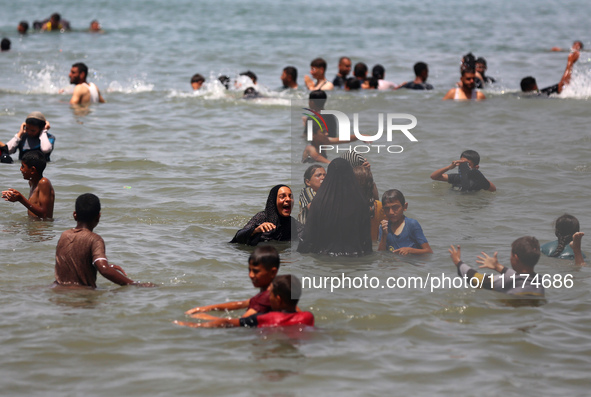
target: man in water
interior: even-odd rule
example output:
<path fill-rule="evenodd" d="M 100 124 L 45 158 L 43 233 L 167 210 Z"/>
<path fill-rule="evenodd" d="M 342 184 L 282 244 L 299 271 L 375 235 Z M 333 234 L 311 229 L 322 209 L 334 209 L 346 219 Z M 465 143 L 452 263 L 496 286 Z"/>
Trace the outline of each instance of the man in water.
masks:
<path fill-rule="evenodd" d="M 325 74 L 326 69 L 327 65 L 325 60 L 321 58 L 316 58 L 311 62 L 311 66 L 310 73 L 312 77 L 305 75 L 304 80 L 307 87 L 310 91 L 321 90 L 325 91 L 332 90 L 334 88 L 333 84 L 326 79 Z M 312 78 L 316 79 L 316 83 L 314 82 Z"/>
<path fill-rule="evenodd" d="M 544 88 L 539 91 L 536 80 L 531 75 L 522 79 L 520 84 L 523 92 L 527 93 L 531 92 L 539 94 L 543 94 L 548 96 L 552 94 L 560 94 L 565 86 L 569 84 L 572 76 L 572 70 L 574 65 L 579 58 L 580 54 L 579 50 L 575 48 L 582 48 L 573 46 L 572 52 L 569 54 L 566 67 L 562 77 L 559 83 L 555 85 Z"/>
<path fill-rule="evenodd" d="M 338 72 L 335 77 L 333 81 L 333 87 L 344 88 L 347 77 L 351 70 L 351 59 L 347 57 L 341 57 L 339 61 L 338 68 Z"/>
<path fill-rule="evenodd" d="M 486 99 L 485 95 L 481 92 L 475 89 L 475 80 L 476 78 L 474 69 L 467 67 L 461 69 L 461 79 L 459 87 L 450 89 L 444 97 L 443 100 L 447 100 L 451 99 L 460 101 L 473 100 L 481 100 Z"/>
<path fill-rule="evenodd" d="M 417 62 L 414 66 L 415 79 L 412 81 L 403 83 L 396 89 L 403 88 L 417 90 L 433 90 L 433 85 L 426 83 L 429 73 L 428 65 L 423 62 Z"/>
<path fill-rule="evenodd" d="M 283 69 L 283 70 L 282 74 L 280 78 L 283 84 L 283 88 L 286 89 L 294 89 L 294 90 L 298 88 L 297 79 L 297 69 L 292 66 L 288 66 Z"/>
<path fill-rule="evenodd" d="M 75 85 L 74 91 L 69 104 L 76 105 L 86 105 L 97 102 L 104 103 L 105 101 L 101 95 L 97 86 L 93 83 L 86 82 L 88 70 L 87 66 L 83 63 L 77 63 L 73 65 L 69 74 L 70 83 Z"/>
<path fill-rule="evenodd" d="M 40 27 L 41 31 L 59 31 L 61 32 L 66 31 L 70 31 L 71 29 L 69 21 L 62 19 L 59 13 L 55 13 L 50 16 L 51 17 L 47 20 L 42 21 L 42 26 Z"/>

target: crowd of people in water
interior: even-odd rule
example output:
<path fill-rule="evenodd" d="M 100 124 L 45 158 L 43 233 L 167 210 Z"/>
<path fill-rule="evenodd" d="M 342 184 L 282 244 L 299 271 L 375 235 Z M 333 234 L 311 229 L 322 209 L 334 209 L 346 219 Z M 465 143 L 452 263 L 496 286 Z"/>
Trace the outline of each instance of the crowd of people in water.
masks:
<path fill-rule="evenodd" d="M 328 125 L 313 124 L 312 140 L 304 150 L 302 161 L 312 163 L 303 174 L 304 186 L 299 195 L 299 213 L 296 220 L 292 215 L 294 195 L 290 187 L 283 184 L 276 185 L 270 191 L 263 211 L 256 214 L 235 235 L 229 243 L 257 246 L 248 259 L 249 275 L 253 286 L 260 291 L 251 298 L 243 301 L 197 307 L 186 312 L 191 317 L 208 321 L 198 323 L 177 321 L 179 325 L 194 327 L 258 327 L 314 324 L 314 315 L 297 307 L 302 288 L 295 275 L 277 275 L 280 265 L 279 252 L 272 246 L 263 244 L 272 241 L 297 241 L 297 251 L 303 254 L 339 256 L 363 256 L 371 253 L 376 245 L 378 251 L 390 252 L 394 255 L 427 255 L 433 252 L 419 222 L 404 215 L 410 204 L 399 189 L 386 189 L 380 197 L 367 159 L 354 152 L 347 152 L 331 161 L 319 149 L 321 144 L 338 143 L 334 119 L 326 117 Z M 101 203 L 95 194 L 87 193 L 77 197 L 73 216 L 77 226 L 62 233 L 56 248 L 55 287 L 96 287 L 97 272 L 116 284 L 150 287 L 155 284 L 131 280 L 121 267 L 108 263 L 103 239 L 93 231 L 100 221 Z M 541 246 L 535 237 L 527 236 L 515 240 L 511 247 L 511 269 L 498 263 L 496 252 L 492 257 L 484 253 L 477 260 L 481 267 L 498 271 L 500 275 L 489 283 L 480 283 L 481 287 L 504 292 L 515 296 L 544 297 L 543 285 L 534 282 L 535 268 L 541 253 L 551 257 L 573 260 L 578 267 L 585 264 L 581 246 L 583 234 L 575 217 L 566 213 L 555 221 L 556 240 Z M 5 143 L 0 142 L 3 163 L 13 163 L 12 157 L 17 151 L 23 178 L 29 182 L 29 197 L 12 188 L 1 192 L 5 201 L 22 203 L 31 218 L 50 221 L 53 217 L 55 193 L 51 183 L 43 174 L 54 148 L 56 137 L 49 132 L 51 125 L 41 112 L 35 111 L 28 115 L 15 136 Z M 335 89 L 430 90 L 428 65 L 420 61 L 414 65 L 415 79 L 397 85 L 385 79 L 385 68 L 375 64 L 369 77 L 367 64 L 359 63 L 352 68 L 351 59 L 343 56 L 339 61 L 337 74 L 331 83 L 326 77 L 326 62 L 319 57 L 310 63 L 310 76 L 304 76 L 305 87 L 310 91 L 310 109 L 318 113 L 326 106 L 327 92 Z M 432 172 L 430 179 L 447 183 L 460 193 L 484 191 L 495 192 L 497 187 L 480 172 L 480 154 L 473 150 L 465 150 L 449 164 Z M 487 64 L 485 58 L 476 58 L 470 53 L 462 58 L 459 84 L 445 95 L 444 99 L 465 100 L 486 98 L 478 89 L 496 81 L 486 74 Z M 70 70 L 70 81 L 75 87 L 70 103 L 73 107 L 105 102 L 97 86 L 87 81 L 88 67 L 82 63 L 75 63 Z M 573 44 L 563 76 L 556 86 L 540 90 L 532 77 L 523 78 L 522 91 L 543 94 L 560 93 L 570 80 L 573 66 L 583 45 L 578 41 Z M 459 275 L 482 281 L 485 276 L 461 261 L 461 247 L 452 245 L 448 250 Z M 55 14 L 46 20 L 33 23 L 34 28 L 43 31 L 69 31 L 70 24 Z M 281 78 L 285 89 L 298 89 L 296 67 L 284 67 Z M 211 311 L 247 309 L 240 319 L 219 318 L 206 313 Z M 244 93 L 244 97 L 257 97 L 257 76 L 251 70 L 241 74 L 254 83 Z M 197 73 L 191 79 L 192 88 L 199 91 L 206 79 Z M 218 81 L 228 89 L 231 78 L 222 75 Z M 18 30 L 24 35 L 28 28 L 22 22 Z M 520 282 L 503 282 L 512 277 Z"/>

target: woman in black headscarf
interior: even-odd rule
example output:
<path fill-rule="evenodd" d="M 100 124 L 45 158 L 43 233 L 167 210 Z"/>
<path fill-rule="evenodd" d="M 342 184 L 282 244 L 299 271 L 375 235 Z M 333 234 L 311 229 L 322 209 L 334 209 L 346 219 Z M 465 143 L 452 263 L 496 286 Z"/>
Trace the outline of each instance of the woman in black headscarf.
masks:
<path fill-rule="evenodd" d="M 239 243 L 251 245 L 256 245 L 260 242 L 273 240 L 282 241 L 290 241 L 292 238 L 292 228 L 295 239 L 297 235 L 298 222 L 290 216 L 293 205 L 293 195 L 291 189 L 285 185 L 277 185 L 271 189 L 266 203 L 265 210 L 258 213 L 240 230 L 236 234 L 230 243 Z"/>
<path fill-rule="evenodd" d="M 302 235 L 302 240 L 298 247 L 298 252 L 305 253 L 313 253 L 333 255 L 358 256 L 371 253 L 372 247 L 370 228 L 370 215 L 368 206 L 360 191 L 351 166 L 345 159 L 336 158 L 329 164 L 326 176 L 311 205 Z"/>

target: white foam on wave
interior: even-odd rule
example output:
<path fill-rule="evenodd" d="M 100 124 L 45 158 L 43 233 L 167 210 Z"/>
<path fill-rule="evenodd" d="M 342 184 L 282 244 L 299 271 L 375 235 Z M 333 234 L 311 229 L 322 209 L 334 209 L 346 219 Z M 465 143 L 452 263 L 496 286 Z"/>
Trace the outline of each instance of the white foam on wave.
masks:
<path fill-rule="evenodd" d="M 565 86 L 562 91 L 559 97 L 564 98 L 587 99 L 591 98 L 591 68 L 586 68 L 583 70 L 576 70 L 574 71 L 569 85 Z"/>
<path fill-rule="evenodd" d="M 62 70 L 57 71 L 55 65 L 46 65 L 40 70 L 30 70 L 27 68 L 22 69 L 25 77 L 25 83 L 28 93 L 41 94 L 57 94 L 61 89 L 70 88 L 70 84 L 68 78 L 64 75 Z"/>
<path fill-rule="evenodd" d="M 115 80 L 111 82 L 108 86 L 106 90 L 107 92 L 112 93 L 116 92 L 130 94 L 147 92 L 151 92 L 154 88 L 154 84 L 147 83 L 144 75 L 142 78 L 133 78 L 129 79 L 125 82 L 123 84 Z"/>

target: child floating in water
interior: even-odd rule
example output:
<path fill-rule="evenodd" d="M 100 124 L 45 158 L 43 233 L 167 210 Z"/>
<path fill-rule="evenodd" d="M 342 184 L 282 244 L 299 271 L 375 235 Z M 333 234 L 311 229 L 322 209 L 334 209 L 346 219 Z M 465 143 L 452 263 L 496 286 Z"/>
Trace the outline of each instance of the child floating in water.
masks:
<path fill-rule="evenodd" d="M 381 221 L 378 238 L 379 242 L 378 250 L 382 251 L 386 250 L 403 255 L 432 253 L 433 252 L 426 238 L 418 221 L 407 217 L 404 214 L 408 206 L 404 196 L 399 190 L 393 189 L 384 192 L 382 198 L 382 206 L 386 219 Z"/>
<path fill-rule="evenodd" d="M 29 184 L 30 190 L 29 199 L 27 199 L 18 191 L 14 189 L 10 189 L 2 192 L 2 196 L 6 201 L 22 203 L 27 209 L 30 217 L 37 218 L 44 220 L 50 220 L 53 216 L 55 193 L 51 183 L 47 178 L 43 177 L 43 172 L 46 167 L 45 155 L 41 151 L 36 150 L 26 152 L 22 159 L 20 170 L 24 179 L 29 180 Z"/>
<path fill-rule="evenodd" d="M 241 317 L 247 317 L 256 314 L 263 314 L 271 311 L 271 307 L 269 299 L 269 288 L 277 273 L 280 263 L 280 258 L 276 249 L 271 246 L 257 246 L 249 258 L 248 262 L 249 276 L 254 287 L 261 289 L 258 294 L 247 300 L 217 304 L 193 308 L 184 313 L 196 318 L 213 320 L 218 318 L 204 314 L 204 312 L 212 311 L 248 309 Z"/>
<path fill-rule="evenodd" d="M 578 241 L 577 244 L 572 244 L 574 239 L 575 234 L 580 233 L 580 226 L 577 218 L 569 214 L 564 214 L 556 219 L 555 224 L 555 233 L 557 240 L 543 244 L 541 247 L 541 252 L 547 256 L 563 259 L 575 259 L 576 255 L 575 248 L 578 247 L 581 258 L 577 265 L 581 265 L 585 256 L 582 252 L 580 252 L 581 247 L 580 243 L 581 239 L 584 234 L 582 233 L 577 237 Z"/>
<path fill-rule="evenodd" d="M 476 277 L 480 288 L 491 289 L 500 292 L 506 293 L 510 295 L 544 297 L 545 292 L 542 281 L 534 271 L 534 267 L 538 261 L 540 256 L 540 248 L 538 240 L 534 237 L 528 236 L 524 236 L 514 241 L 511 246 L 511 257 L 510 262 L 513 269 L 509 269 L 498 262 L 496 251 L 492 257 L 483 252 L 482 257 L 478 257 L 477 263 L 481 264 L 480 268 L 487 268 L 495 270 L 502 275 L 494 277 L 485 275 L 476 271 L 462 261 L 461 256 L 460 246 L 454 247 L 453 244 L 449 250 L 453 263 L 458 267 L 458 275 L 461 277 L 466 277 L 470 280 Z"/>
<path fill-rule="evenodd" d="M 496 186 L 484 177 L 484 176 L 479 170 L 480 155 L 475 150 L 466 150 L 461 155 L 460 160 L 454 160 L 449 166 L 441 168 L 430 175 L 431 179 L 438 181 L 444 181 L 450 183 L 452 187 L 462 191 L 472 191 L 487 190 L 491 192 L 496 191 Z M 455 174 L 445 174 L 449 171 L 459 166 L 459 173 Z"/>
<path fill-rule="evenodd" d="M 314 326 L 314 317 L 312 313 L 307 311 L 301 312 L 297 312 L 297 304 L 301 295 L 302 284 L 294 275 L 284 275 L 275 277 L 271 286 L 269 298 L 272 310 L 265 314 L 255 314 L 251 316 L 233 319 L 221 318 L 211 321 L 203 323 L 197 323 L 174 321 L 177 325 L 192 327 L 220 328 L 241 327 L 276 327 L 296 325 L 305 326 Z"/>

